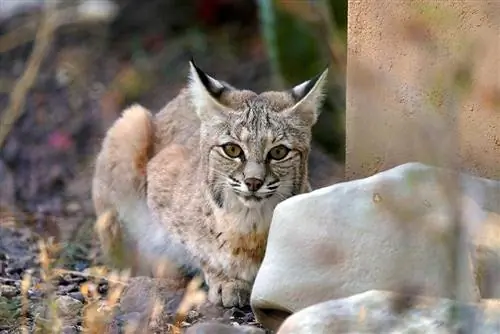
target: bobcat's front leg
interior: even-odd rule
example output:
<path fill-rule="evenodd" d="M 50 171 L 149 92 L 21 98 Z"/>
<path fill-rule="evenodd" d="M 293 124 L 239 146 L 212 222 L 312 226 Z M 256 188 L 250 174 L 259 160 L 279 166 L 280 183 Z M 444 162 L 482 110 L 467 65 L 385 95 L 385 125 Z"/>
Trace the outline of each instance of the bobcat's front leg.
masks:
<path fill-rule="evenodd" d="M 217 271 L 210 267 L 204 266 L 203 271 L 205 278 L 205 280 L 209 288 L 208 299 L 211 303 L 225 307 L 243 307 L 249 305 L 249 302 L 251 290 L 251 283 L 237 278 L 229 278 L 221 272 Z"/>

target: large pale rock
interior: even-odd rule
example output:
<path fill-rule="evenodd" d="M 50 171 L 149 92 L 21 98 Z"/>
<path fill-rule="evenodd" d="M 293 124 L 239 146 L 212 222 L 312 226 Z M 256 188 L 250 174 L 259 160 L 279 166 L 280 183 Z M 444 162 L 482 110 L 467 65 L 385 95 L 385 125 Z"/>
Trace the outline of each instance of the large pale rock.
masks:
<path fill-rule="evenodd" d="M 408 163 L 364 179 L 341 183 L 317 190 L 312 193 L 296 196 L 279 204 L 275 211 L 271 226 L 265 258 L 256 278 L 251 298 L 251 304 L 258 320 L 269 328 L 277 328 L 288 315 L 306 307 L 326 300 L 342 298 L 374 289 L 396 291 L 407 286 L 417 286 L 423 295 L 431 296 L 450 297 L 454 291 L 453 280 L 453 263 L 455 254 L 451 250 L 454 233 L 454 214 L 458 208 L 468 235 L 473 236 L 491 212 L 500 209 L 500 182 L 474 177 L 416 163 Z M 472 264 L 475 257 L 470 257 L 460 281 L 462 296 L 465 300 L 475 300 L 479 298 Z M 454 207 L 450 206 L 451 194 L 457 194 L 458 201 Z M 461 189 L 453 188 L 453 180 L 461 181 Z M 476 255 L 465 249 L 464 255 Z"/>
<path fill-rule="evenodd" d="M 324 302 L 306 308 L 289 317 L 278 330 L 277 334 L 325 333 L 378 333 L 382 334 L 397 333 L 460 333 L 497 333 L 500 325 L 500 301 L 491 300 L 476 304 L 456 303 L 449 299 L 427 298 L 415 296 L 413 303 L 403 307 L 405 299 L 409 301 L 407 296 L 384 291 L 371 290 L 348 298 Z M 456 317 L 459 321 L 451 321 L 452 312 L 459 312 Z"/>

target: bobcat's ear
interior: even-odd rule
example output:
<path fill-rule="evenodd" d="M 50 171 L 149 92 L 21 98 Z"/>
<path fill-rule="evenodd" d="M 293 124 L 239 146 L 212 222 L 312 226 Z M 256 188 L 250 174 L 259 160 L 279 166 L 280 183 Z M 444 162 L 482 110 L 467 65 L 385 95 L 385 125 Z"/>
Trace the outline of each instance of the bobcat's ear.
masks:
<path fill-rule="evenodd" d="M 222 94 L 231 88 L 231 87 L 213 78 L 204 72 L 195 64 L 193 59 L 191 59 L 190 63 L 189 88 L 193 104 L 200 119 L 205 120 L 211 119 L 214 116 L 223 116 L 224 113 L 228 108 L 221 103 L 221 98 Z"/>
<path fill-rule="evenodd" d="M 315 124 L 320 113 L 321 109 L 320 110 L 325 94 L 325 88 L 327 80 L 328 68 L 327 68 L 315 77 L 292 88 L 290 93 L 295 102 L 295 103 L 287 112 L 302 119 L 304 121 L 311 126 Z"/>

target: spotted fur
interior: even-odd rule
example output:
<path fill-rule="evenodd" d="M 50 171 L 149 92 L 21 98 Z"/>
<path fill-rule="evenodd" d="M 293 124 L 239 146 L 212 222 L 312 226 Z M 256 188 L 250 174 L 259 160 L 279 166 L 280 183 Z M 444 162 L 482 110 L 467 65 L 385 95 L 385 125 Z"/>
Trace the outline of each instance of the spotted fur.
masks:
<path fill-rule="evenodd" d="M 135 273 L 152 274 L 155 267 L 165 259 L 186 270 L 201 270 L 209 287 L 209 300 L 226 306 L 247 305 L 251 286 L 264 254 L 269 227 L 275 206 L 286 198 L 309 191 L 308 164 L 312 128 L 318 117 L 327 71 L 315 78 L 284 92 L 265 92 L 260 94 L 250 91 L 237 89 L 208 75 L 191 62 L 190 84 L 155 117 L 138 105 L 130 107 L 108 132 L 97 159 L 93 188 L 93 196 L 97 214 L 111 211 L 116 213 L 114 222 L 129 241 L 130 248 L 139 259 Z M 100 233 L 101 240 L 118 237 Z M 143 160 L 148 157 L 145 174 Z"/>

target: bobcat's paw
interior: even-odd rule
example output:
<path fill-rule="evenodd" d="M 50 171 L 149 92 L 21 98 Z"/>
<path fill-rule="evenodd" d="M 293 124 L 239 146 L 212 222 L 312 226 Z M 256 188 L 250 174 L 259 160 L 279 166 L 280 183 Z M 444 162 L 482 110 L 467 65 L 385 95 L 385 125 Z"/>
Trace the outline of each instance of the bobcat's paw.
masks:
<path fill-rule="evenodd" d="M 236 280 L 223 283 L 222 286 L 221 297 L 222 295 L 222 305 L 225 307 L 241 307 L 249 305 L 251 288 L 249 284 L 244 281 Z"/>
<path fill-rule="evenodd" d="M 208 298 L 211 303 L 225 307 L 243 307 L 249 305 L 250 295 L 251 291 L 251 287 L 249 283 L 244 281 L 238 280 L 231 280 L 219 282 L 212 284 L 209 288 Z"/>

